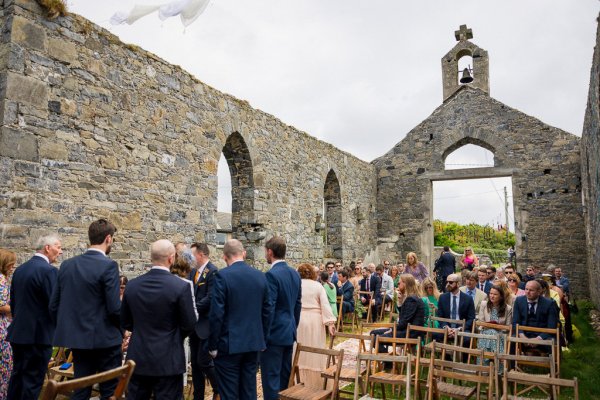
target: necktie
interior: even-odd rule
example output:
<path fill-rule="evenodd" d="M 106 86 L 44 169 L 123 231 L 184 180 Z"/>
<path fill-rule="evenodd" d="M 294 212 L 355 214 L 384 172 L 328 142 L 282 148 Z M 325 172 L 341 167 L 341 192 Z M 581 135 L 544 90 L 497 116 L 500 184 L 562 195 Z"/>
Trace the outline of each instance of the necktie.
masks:
<path fill-rule="evenodd" d="M 536 302 L 530 302 L 529 305 L 528 313 L 528 317 L 531 318 L 535 317 L 535 306 Z"/>
<path fill-rule="evenodd" d="M 366 278 L 366 290 L 369 291 L 370 291 L 370 278 Z"/>
<path fill-rule="evenodd" d="M 200 273 L 199 274 L 199 270 L 196 270 L 196 272 L 194 278 L 194 283 L 196 284 L 198 282 Z"/>
<path fill-rule="evenodd" d="M 474 300 L 475 296 L 475 291 L 473 290 L 468 290 L 468 293 Z"/>
<path fill-rule="evenodd" d="M 458 319 L 457 316 L 457 296 L 452 296 L 452 303 L 451 318 L 454 319 Z"/>

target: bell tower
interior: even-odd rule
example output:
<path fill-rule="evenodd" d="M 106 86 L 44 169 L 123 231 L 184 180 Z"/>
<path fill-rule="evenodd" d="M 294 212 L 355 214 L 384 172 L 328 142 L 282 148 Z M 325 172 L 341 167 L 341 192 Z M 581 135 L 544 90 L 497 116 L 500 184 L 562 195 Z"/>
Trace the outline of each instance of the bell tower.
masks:
<path fill-rule="evenodd" d="M 445 101 L 457 91 L 462 85 L 469 85 L 480 89 L 489 94 L 489 60 L 487 51 L 477 46 L 468 40 L 473 38 L 472 30 L 465 25 L 461 25 L 455 33 L 455 37 L 458 42 L 441 60 L 443 77 L 443 100 Z"/>

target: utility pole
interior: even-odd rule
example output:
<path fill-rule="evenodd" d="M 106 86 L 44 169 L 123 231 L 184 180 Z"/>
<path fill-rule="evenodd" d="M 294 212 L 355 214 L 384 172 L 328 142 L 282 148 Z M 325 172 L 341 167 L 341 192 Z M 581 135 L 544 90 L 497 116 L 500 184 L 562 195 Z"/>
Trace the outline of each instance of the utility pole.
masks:
<path fill-rule="evenodd" d="M 508 187 L 504 186 L 504 190 L 505 206 L 505 212 L 506 232 L 506 239 L 508 242 L 509 236 L 509 226 L 508 205 L 507 188 Z"/>

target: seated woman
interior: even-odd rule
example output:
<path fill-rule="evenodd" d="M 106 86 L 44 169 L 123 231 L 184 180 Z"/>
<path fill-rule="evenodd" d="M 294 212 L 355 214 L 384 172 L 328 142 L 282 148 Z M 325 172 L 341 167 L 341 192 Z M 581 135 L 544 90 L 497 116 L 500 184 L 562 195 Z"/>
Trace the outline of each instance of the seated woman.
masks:
<path fill-rule="evenodd" d="M 430 316 L 433 316 L 438 307 L 438 301 L 440 294 L 436 285 L 432 279 L 429 277 L 423 280 L 420 287 L 422 295 L 423 295 L 422 300 L 425 306 L 425 315 L 424 326 L 430 326 Z M 437 320 L 436 322 L 434 327 L 437 327 Z"/>
<path fill-rule="evenodd" d="M 409 274 L 402 274 L 399 279 L 398 288 L 399 293 L 398 298 L 399 315 L 396 330 L 396 337 L 405 337 L 408 324 L 423 326 L 425 317 L 425 306 L 420 297 L 421 293 L 414 277 Z M 375 329 L 369 333 L 376 336 L 380 335 L 384 337 L 392 337 L 392 329 L 382 328 L 384 329 Z M 387 352 L 387 346 L 379 346 L 379 352 Z M 415 332 L 415 337 L 417 336 L 418 332 Z"/>
<path fill-rule="evenodd" d="M 514 274 L 509 274 L 507 277 L 507 284 L 512 296 L 511 297 L 510 304 L 512 307 L 512 305 L 517 297 L 525 295 L 525 291 L 519 287 L 521 282 L 521 280 L 518 275 L 513 273 Z"/>
<path fill-rule="evenodd" d="M 337 300 L 337 290 L 335 286 L 330 281 L 329 277 L 329 273 L 325 271 L 320 272 L 320 281 L 324 288 L 331 308 L 332 313 L 336 318 L 338 317 Z"/>
<path fill-rule="evenodd" d="M 469 247 L 465 248 L 464 253 L 459 262 L 461 270 L 466 269 L 470 271 L 472 271 L 474 267 L 478 267 L 479 265 L 479 261 L 477 257 L 473 252 L 472 247 Z"/>
<path fill-rule="evenodd" d="M 502 325 L 512 325 L 513 308 L 506 302 L 506 293 L 501 287 L 494 285 L 490 290 L 487 300 L 482 301 L 479 311 L 478 320 L 483 322 Z M 491 339 L 479 339 L 476 347 L 491 352 L 496 352 L 496 341 Z M 486 328 L 481 331 L 482 334 L 493 335 L 502 334 L 502 332 L 492 328 Z M 500 339 L 499 349 L 500 353 L 504 353 L 504 342 Z"/>

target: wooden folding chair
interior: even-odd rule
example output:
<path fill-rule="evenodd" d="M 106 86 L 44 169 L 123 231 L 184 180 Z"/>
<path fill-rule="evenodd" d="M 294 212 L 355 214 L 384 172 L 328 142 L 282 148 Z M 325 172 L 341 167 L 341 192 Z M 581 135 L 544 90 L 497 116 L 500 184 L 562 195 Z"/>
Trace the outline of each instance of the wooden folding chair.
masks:
<path fill-rule="evenodd" d="M 430 316 L 430 321 L 439 323 L 444 322 L 448 324 L 452 324 L 456 325 L 456 328 L 460 328 L 460 330 L 464 331 L 465 329 L 466 324 L 466 320 L 462 319 L 462 320 L 457 319 L 445 318 L 434 316 Z"/>
<path fill-rule="evenodd" d="M 391 323 L 379 322 L 377 323 L 362 323 L 361 327 L 361 331 L 363 331 L 366 329 L 370 332 L 375 329 L 384 329 L 382 328 L 392 329 L 392 334 L 394 338 L 396 335 L 397 324 L 395 323 Z"/>
<path fill-rule="evenodd" d="M 483 385 L 487 386 L 487 399 L 491 400 L 494 392 L 494 363 L 490 363 L 488 366 L 469 364 L 456 361 L 448 361 L 443 358 L 436 358 L 436 354 L 440 353 L 444 358 L 445 352 L 449 351 L 453 352 L 455 358 L 457 352 L 472 352 L 476 350 L 456 346 L 446 345 L 440 345 L 434 341 L 431 345 L 433 349 L 431 353 L 429 362 L 428 389 L 428 400 L 438 399 L 442 396 L 459 399 L 469 399 L 475 396 L 479 400 L 481 392 L 480 388 Z M 474 386 L 464 384 L 464 382 L 474 384 Z M 458 384 L 454 383 L 454 380 L 459 380 Z M 483 355 L 482 349 L 480 354 Z"/>
<path fill-rule="evenodd" d="M 324 349 L 304 346 L 299 343 L 297 345 L 293 363 L 288 388 L 278 393 L 281 400 L 323 400 L 329 397 L 332 400 L 336 399 L 339 388 L 339 379 L 342 367 L 344 350 Z M 326 369 L 330 367 L 332 363 L 332 359 L 336 357 L 335 364 L 337 367 L 334 373 L 333 386 L 330 390 L 327 387 L 327 378 L 323 379 L 323 384 L 321 389 L 308 386 L 305 386 L 300 377 L 298 362 L 302 352 L 315 354 L 326 355 L 327 357 Z"/>
<path fill-rule="evenodd" d="M 447 329 L 427 327 L 418 325 L 408 324 L 407 329 L 406 336 L 407 338 L 415 336 L 414 332 L 419 332 L 415 335 L 417 335 L 422 338 L 424 346 L 434 340 L 434 334 L 438 342 L 447 343 L 448 337 L 448 333 Z"/>
<path fill-rule="evenodd" d="M 72 379 L 74 377 L 74 373 L 73 356 L 71 351 L 68 351 L 68 356 L 64 357 L 69 349 L 61 348 L 63 352 L 62 355 L 57 353 L 56 361 L 53 366 L 49 368 L 47 374 L 49 379 L 53 379 L 58 382 L 68 379 Z M 61 369 L 61 366 L 66 363 L 72 364 L 68 368 L 64 369 Z"/>
<path fill-rule="evenodd" d="M 396 376 L 399 378 L 402 377 L 402 380 L 394 381 L 393 385 L 403 385 L 406 389 L 405 396 L 405 400 L 412 400 L 411 387 L 412 377 L 416 374 L 412 372 L 413 357 L 411 354 L 401 355 L 367 354 L 358 354 L 358 362 L 363 361 L 367 362 L 367 370 L 364 382 L 365 382 L 365 388 L 360 388 L 358 377 L 358 370 L 355 382 L 354 400 L 359 400 L 359 392 L 367 392 L 367 384 L 371 379 L 372 364 L 378 364 L 386 362 L 396 363 L 402 364 L 406 366 L 405 374 Z M 374 400 L 378 400 L 373 398 L 372 395 L 367 399 Z M 383 397 L 385 400 L 385 390 L 383 390 Z M 360 364 L 357 362 L 357 370 Z"/>
<path fill-rule="evenodd" d="M 52 400 L 56 399 L 58 394 L 65 395 L 69 395 L 75 390 L 93 386 L 94 384 L 101 383 L 118 378 L 118 383 L 114 393 L 111 399 L 122 399 L 129 382 L 135 368 L 135 362 L 129 359 L 123 366 L 107 371 L 81 378 L 61 382 L 57 382 L 52 379 L 48 380 L 43 394 L 40 400 Z"/>
<path fill-rule="evenodd" d="M 534 339 L 515 337 L 508 337 L 508 345 L 515 349 L 514 355 L 498 355 L 501 362 L 505 356 L 513 363 L 512 369 L 517 373 L 525 377 L 534 376 L 546 376 L 554 378 L 559 378 L 556 370 L 554 339 L 546 340 Z M 529 346 L 545 346 L 550 348 L 550 353 L 540 356 L 539 351 L 532 351 Z M 532 367 L 538 369 L 547 369 L 549 373 L 545 374 L 535 373 L 523 367 Z M 522 390 L 520 393 L 525 393 L 533 389 L 535 385 Z M 546 388 L 542 386 L 538 386 L 543 393 L 548 394 Z M 547 362 L 549 357 L 554 362 Z"/>
<path fill-rule="evenodd" d="M 542 357 L 521 356 L 516 355 L 501 354 L 497 356 L 496 365 L 503 364 L 504 370 L 502 378 L 503 384 L 502 396 L 497 398 L 504 400 L 520 398 L 520 395 L 525 393 L 535 387 L 547 387 L 548 399 L 558 399 L 558 394 L 560 387 L 568 387 L 573 388 L 574 399 L 579 400 L 578 379 L 563 379 L 552 376 L 552 371 L 547 375 L 541 375 L 527 374 L 514 369 L 510 370 L 510 362 L 516 363 L 524 361 L 544 363 L 552 370 L 554 361 L 550 355 Z M 509 394 L 509 388 L 511 382 L 513 387 L 512 395 Z M 519 385 L 523 385 L 527 388 L 519 390 Z"/>
<path fill-rule="evenodd" d="M 364 291 L 356 291 L 355 294 L 355 305 L 359 303 L 361 297 L 369 298 L 370 300 L 374 299 L 374 292 Z M 372 311 L 372 307 L 370 303 L 368 305 L 364 306 L 366 309 L 367 314 L 366 319 L 366 323 L 372 322 Z M 357 316 L 358 320 L 362 320 L 362 316 Z"/>
<path fill-rule="evenodd" d="M 415 389 L 418 390 L 421 353 L 421 344 L 419 339 L 413 339 L 390 337 L 386 337 L 378 336 L 376 340 L 375 349 L 375 354 L 382 354 L 378 352 L 380 344 L 387 345 L 392 347 L 392 355 L 402 355 L 411 354 L 415 363 L 411 380 L 414 380 Z M 383 368 L 379 369 L 379 364 L 375 364 L 374 372 L 366 382 L 367 386 L 371 382 L 371 396 L 373 396 L 374 390 L 374 384 L 380 383 L 384 399 L 386 398 L 385 393 L 385 384 L 390 384 L 395 387 L 397 385 L 402 385 L 407 373 L 406 365 L 400 363 L 392 363 L 392 371 L 386 372 Z"/>
<path fill-rule="evenodd" d="M 333 349 L 335 338 L 344 338 L 350 340 L 357 340 L 357 354 L 364 353 L 371 353 L 374 345 L 374 335 L 347 334 L 339 331 L 330 337 L 329 345 L 328 349 Z M 339 377 L 339 381 L 344 382 L 355 382 L 355 368 L 346 368 L 342 367 Z M 335 380 L 335 373 L 337 369 L 337 365 L 334 358 L 331 365 L 324 371 L 320 374 L 324 378 Z M 360 375 L 359 380 L 361 384 L 367 368 L 365 365 L 359 368 Z M 347 394 L 352 395 L 354 392 L 347 391 L 339 388 L 338 394 Z M 366 341 L 369 341 L 369 346 L 366 345 Z"/>
<path fill-rule="evenodd" d="M 556 377 L 560 377 L 561 370 L 560 365 L 561 357 L 560 334 L 560 328 L 558 327 L 554 329 L 549 328 L 545 328 L 531 327 L 517 324 L 515 328 L 515 336 L 519 337 L 518 336 L 522 333 L 548 334 L 553 337 L 554 343 L 553 348 L 556 373 Z"/>
<path fill-rule="evenodd" d="M 354 329 L 359 327 L 358 320 L 355 312 L 354 311 L 343 314 L 343 296 L 337 296 L 338 313 L 338 317 L 336 325 L 336 331 L 343 331 L 344 321 L 344 317 L 347 317 L 350 313 L 352 328 L 353 333 Z"/>
<path fill-rule="evenodd" d="M 390 300 L 386 302 L 386 291 L 385 289 L 381 289 L 381 294 L 382 302 L 380 311 L 379 316 L 379 320 L 383 322 L 386 310 L 386 307 L 390 307 L 388 313 L 390 313 L 394 312 L 394 303 L 393 299 Z"/>

